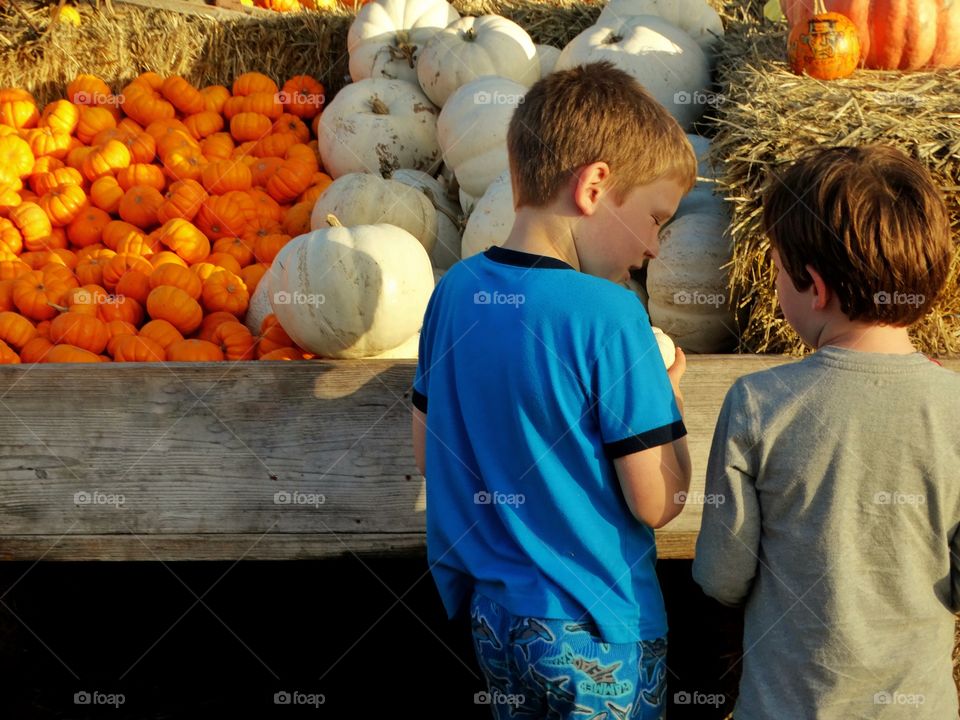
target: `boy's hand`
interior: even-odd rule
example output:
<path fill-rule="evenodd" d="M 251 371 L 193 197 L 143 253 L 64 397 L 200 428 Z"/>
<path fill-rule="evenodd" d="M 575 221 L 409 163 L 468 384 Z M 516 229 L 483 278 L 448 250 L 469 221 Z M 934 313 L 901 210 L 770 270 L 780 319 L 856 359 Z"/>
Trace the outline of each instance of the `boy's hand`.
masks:
<path fill-rule="evenodd" d="M 678 406 L 682 415 L 683 411 L 683 397 L 680 388 L 680 381 L 686 370 L 686 357 L 679 345 L 676 349 L 676 356 L 673 364 L 667 371 L 669 379 L 673 388 Z"/>

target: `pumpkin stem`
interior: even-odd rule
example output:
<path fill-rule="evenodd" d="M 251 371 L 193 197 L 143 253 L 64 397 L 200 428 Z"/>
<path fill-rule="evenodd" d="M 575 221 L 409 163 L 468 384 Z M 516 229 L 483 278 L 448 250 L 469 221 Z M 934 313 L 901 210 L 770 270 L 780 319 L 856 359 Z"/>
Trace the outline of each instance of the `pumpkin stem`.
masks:
<path fill-rule="evenodd" d="M 336 216 L 331 213 L 326 215 L 326 220 L 327 224 L 331 227 L 343 227 L 342 223 L 338 219 Z"/>
<path fill-rule="evenodd" d="M 392 60 L 402 60 L 406 62 L 411 70 L 415 67 L 415 54 L 417 49 L 417 45 L 412 45 L 405 42 L 401 42 L 394 46 L 388 46 L 388 50 Z"/>
<path fill-rule="evenodd" d="M 47 302 L 47 305 L 56 309 L 60 312 L 69 312 L 69 307 L 64 306 L 56 304 L 51 302 Z"/>
<path fill-rule="evenodd" d="M 423 193 L 434 207 L 436 212 L 440 213 L 447 217 L 454 225 L 456 227 L 462 229 L 461 219 L 439 204 L 434 194 L 430 188 L 422 188 Z"/>
<path fill-rule="evenodd" d="M 376 114 L 385 115 L 389 114 L 389 109 L 383 101 L 379 98 L 375 96 L 371 101 L 371 105 L 372 111 Z"/>
<path fill-rule="evenodd" d="M 815 0 L 814 5 L 814 15 L 822 15 L 827 13 L 825 6 L 824 0 Z"/>
<path fill-rule="evenodd" d="M 463 39 L 468 42 L 471 42 L 475 40 L 477 35 L 475 28 L 471 27 L 463 33 Z"/>
<path fill-rule="evenodd" d="M 623 37 L 611 32 L 610 36 L 606 39 L 605 44 L 615 44 L 621 42 L 623 39 Z"/>

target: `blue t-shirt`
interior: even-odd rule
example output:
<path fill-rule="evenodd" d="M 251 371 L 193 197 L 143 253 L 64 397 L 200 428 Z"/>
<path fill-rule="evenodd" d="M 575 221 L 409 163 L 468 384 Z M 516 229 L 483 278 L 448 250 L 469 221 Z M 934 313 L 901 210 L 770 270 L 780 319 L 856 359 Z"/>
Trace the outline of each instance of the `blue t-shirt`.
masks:
<path fill-rule="evenodd" d="M 621 643 L 655 638 L 666 634 L 666 616 L 655 570 L 656 550 L 653 530 L 634 518 L 625 502 L 612 459 L 676 440 L 686 433 L 646 311 L 634 293 L 612 282 L 582 273 L 557 259 L 496 247 L 454 265 L 436 286 L 424 317 L 412 403 L 427 414 L 426 463 L 428 561 L 449 617 L 455 616 L 475 589 L 517 615 L 593 622 L 606 642 Z"/>

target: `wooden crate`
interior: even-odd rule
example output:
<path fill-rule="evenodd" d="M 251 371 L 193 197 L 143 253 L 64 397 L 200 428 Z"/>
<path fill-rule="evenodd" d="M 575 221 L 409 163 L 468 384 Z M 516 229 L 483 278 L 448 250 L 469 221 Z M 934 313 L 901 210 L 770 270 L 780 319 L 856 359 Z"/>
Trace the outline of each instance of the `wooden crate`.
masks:
<path fill-rule="evenodd" d="M 424 482 L 415 467 L 410 440 L 410 399 L 416 361 L 377 361 L 205 363 L 6 366 L 0 369 L 0 432 L 5 440 L 0 457 L 0 560 L 141 560 L 306 559 L 351 554 L 422 554 L 425 547 Z M 701 491 L 714 426 L 725 392 L 738 376 L 792 361 L 784 356 L 690 356 L 684 387 L 695 493 Z M 702 507 L 690 503 L 681 516 L 656 534 L 662 558 L 692 558 Z M 324 496 L 313 504 L 283 504 L 280 493 Z M 943 363 L 960 371 L 960 359 Z"/>

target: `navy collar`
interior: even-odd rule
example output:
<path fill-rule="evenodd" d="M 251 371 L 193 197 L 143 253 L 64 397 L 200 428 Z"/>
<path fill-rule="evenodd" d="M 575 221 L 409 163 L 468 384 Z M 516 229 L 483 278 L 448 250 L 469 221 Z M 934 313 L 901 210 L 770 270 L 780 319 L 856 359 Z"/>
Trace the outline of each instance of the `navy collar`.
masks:
<path fill-rule="evenodd" d="M 573 270 L 574 268 L 567 263 L 559 259 L 551 257 L 508 249 L 496 246 L 492 246 L 484 252 L 484 256 L 493 261 L 498 263 L 522 267 L 542 269 L 566 269 Z"/>

